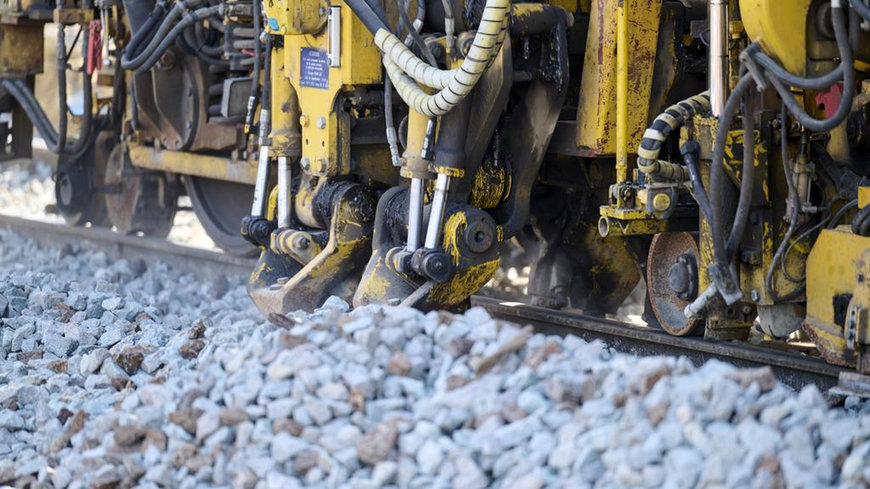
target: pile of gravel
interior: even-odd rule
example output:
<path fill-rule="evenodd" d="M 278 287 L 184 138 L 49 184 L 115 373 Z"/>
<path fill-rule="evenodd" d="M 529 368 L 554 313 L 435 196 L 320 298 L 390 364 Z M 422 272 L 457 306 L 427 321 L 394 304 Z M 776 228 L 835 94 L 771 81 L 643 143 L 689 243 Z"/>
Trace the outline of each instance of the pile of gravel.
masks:
<path fill-rule="evenodd" d="M 666 357 L 639 358 L 611 352 L 603 343 L 536 334 L 473 309 L 461 315 L 372 306 L 347 312 L 348 305 L 335 297 L 313 314 L 294 313 L 283 328 L 262 322 L 236 279 L 207 284 L 162 265 L 108 261 L 101 253 L 33 249 L 34 245 L 12 234 L 0 234 L 0 309 L 3 313 L 0 349 L 0 482 L 78 488 L 219 486 L 253 488 L 333 487 L 485 488 L 718 486 L 735 487 L 859 487 L 870 483 L 870 406 L 849 398 L 846 409 L 831 409 L 814 386 L 796 393 L 776 381 L 768 369 L 740 370 L 717 361 L 695 369 L 686 359 Z"/>

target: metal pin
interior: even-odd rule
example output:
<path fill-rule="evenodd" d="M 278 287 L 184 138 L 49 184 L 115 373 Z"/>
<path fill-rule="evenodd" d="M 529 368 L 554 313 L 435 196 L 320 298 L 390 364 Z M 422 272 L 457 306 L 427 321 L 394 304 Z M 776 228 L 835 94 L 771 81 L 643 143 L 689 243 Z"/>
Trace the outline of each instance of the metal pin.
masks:
<path fill-rule="evenodd" d="M 442 222 L 444 214 L 447 194 L 449 188 L 450 178 L 447 174 L 439 173 L 436 180 L 436 184 L 433 197 L 425 243 L 425 248 L 430 249 L 436 248 L 440 243 L 440 237 Z"/>
<path fill-rule="evenodd" d="M 410 194 L 409 198 L 410 202 L 408 222 L 408 236 L 406 249 L 410 252 L 417 250 L 420 245 L 420 236 L 422 229 L 423 195 L 422 191 L 423 181 L 421 178 L 412 178 L 410 186 Z"/>
<path fill-rule="evenodd" d="M 290 223 L 290 198 L 289 193 L 290 171 L 290 167 L 286 156 L 278 156 L 278 163 L 278 221 L 277 225 L 279 229 L 289 228 Z"/>
<path fill-rule="evenodd" d="M 258 164 L 251 215 L 255 217 L 262 217 L 264 214 L 264 206 L 266 189 L 269 171 L 269 152 L 270 148 L 267 146 L 261 146 L 259 150 Z"/>

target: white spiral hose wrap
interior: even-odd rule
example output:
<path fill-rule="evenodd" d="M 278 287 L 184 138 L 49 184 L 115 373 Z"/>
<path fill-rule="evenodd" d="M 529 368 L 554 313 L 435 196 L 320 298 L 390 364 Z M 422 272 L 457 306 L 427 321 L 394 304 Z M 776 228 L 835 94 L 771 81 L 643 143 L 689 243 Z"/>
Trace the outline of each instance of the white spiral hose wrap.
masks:
<path fill-rule="evenodd" d="M 379 30 L 375 35 L 375 43 L 384 53 L 383 63 L 401 98 L 414 110 L 429 117 L 437 117 L 447 113 L 468 95 L 497 55 L 506 35 L 508 25 L 511 0 L 488 0 L 483 12 L 480 24 L 467 55 L 458 69 L 450 70 L 441 70 L 428 65 L 421 60 L 394 35 L 385 30 Z M 441 90 L 431 95 L 422 90 L 415 81 L 422 85 Z"/>
<path fill-rule="evenodd" d="M 501 28 L 498 33 L 493 36 L 483 36 L 483 40 L 478 44 L 479 36 L 475 36 L 475 42 L 459 69 L 441 73 L 453 73 L 453 77 L 448 81 L 447 85 L 438 92 L 430 95 L 420 88 L 411 76 L 389 57 L 384 56 L 384 66 L 399 95 L 412 110 L 429 117 L 438 117 L 446 114 L 459 104 L 471 91 L 497 55 L 507 33 L 509 17 L 505 16 L 502 20 Z"/>

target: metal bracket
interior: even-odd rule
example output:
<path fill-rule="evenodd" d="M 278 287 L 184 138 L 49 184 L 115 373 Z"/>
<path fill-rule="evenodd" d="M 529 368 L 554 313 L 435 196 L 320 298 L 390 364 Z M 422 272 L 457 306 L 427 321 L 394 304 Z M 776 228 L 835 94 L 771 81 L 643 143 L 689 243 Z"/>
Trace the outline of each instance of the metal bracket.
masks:
<path fill-rule="evenodd" d="M 329 9 L 327 27 L 329 41 L 327 57 L 329 66 L 334 68 L 340 66 L 341 52 L 341 6 L 330 6 Z"/>

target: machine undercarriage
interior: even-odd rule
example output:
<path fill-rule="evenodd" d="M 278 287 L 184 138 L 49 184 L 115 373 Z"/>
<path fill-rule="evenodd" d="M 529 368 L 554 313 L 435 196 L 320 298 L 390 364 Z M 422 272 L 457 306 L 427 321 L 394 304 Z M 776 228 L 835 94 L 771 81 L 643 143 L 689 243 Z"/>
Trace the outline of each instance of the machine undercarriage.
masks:
<path fill-rule="evenodd" d="M 870 7 L 861 0 L 561 0 L 545 3 L 498 0 L 277 0 L 268 2 L 201 0 L 91 0 L 51 3 L 24 0 L 0 5 L 0 158 L 28 157 L 34 130 L 59 157 L 56 179 L 58 208 L 70 224 L 112 226 L 121 232 L 165 236 L 184 193 L 216 243 L 229 253 L 259 256 L 248 291 L 263 314 L 276 323 L 296 309 L 312 310 L 333 294 L 357 306 L 380 303 L 430 309 L 462 309 L 502 266 L 531 266 L 527 295 L 532 305 L 576 309 L 597 315 L 613 314 L 642 279 L 647 286 L 644 320 L 674 335 L 700 335 L 719 340 L 745 339 L 755 323 L 767 336 L 809 338 L 828 361 L 870 373 L 870 192 L 870 49 Z M 34 77 L 43 71 L 43 26 L 55 22 L 60 117 L 56 128 L 33 93 Z M 69 71 L 82 77 L 84 110 L 71 116 L 65 91 Z M 507 242 L 523 251 L 501 262 Z"/>

